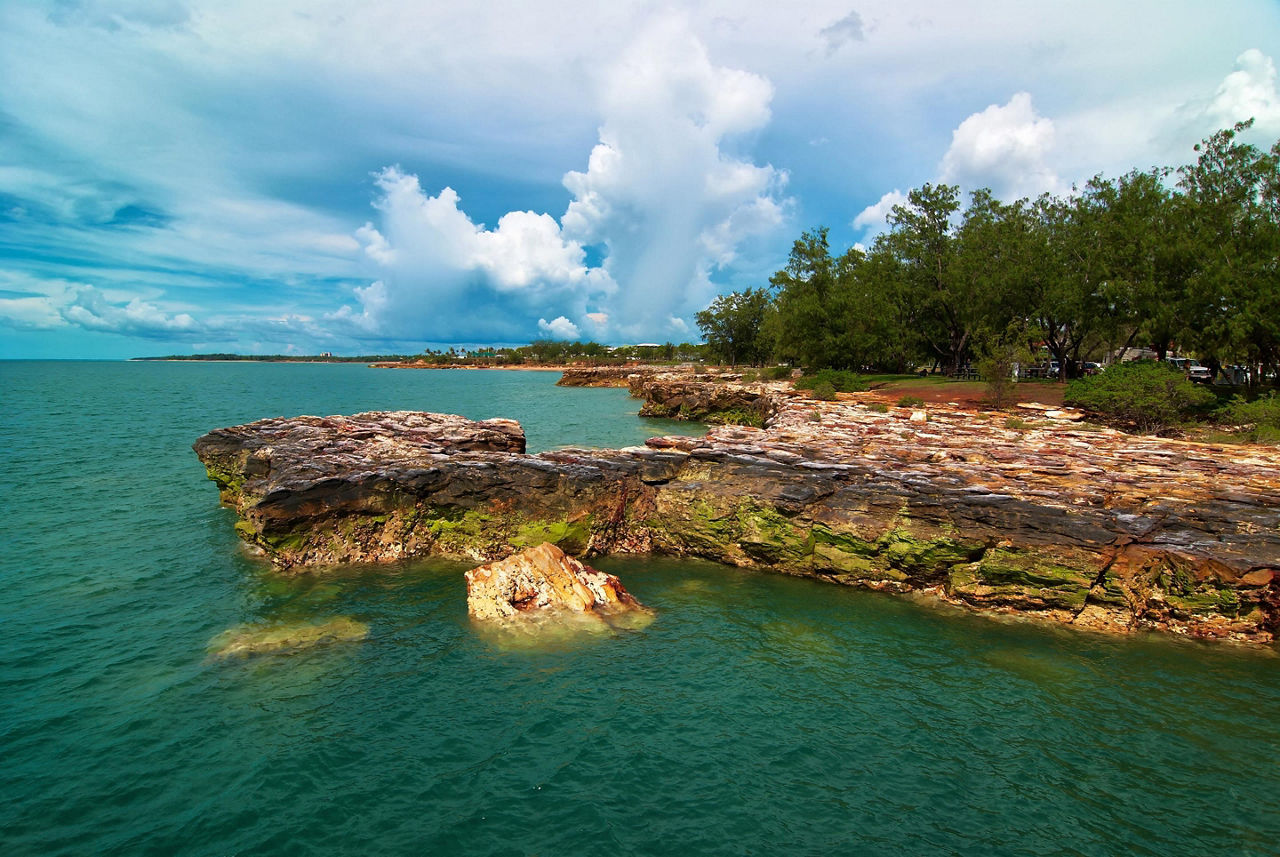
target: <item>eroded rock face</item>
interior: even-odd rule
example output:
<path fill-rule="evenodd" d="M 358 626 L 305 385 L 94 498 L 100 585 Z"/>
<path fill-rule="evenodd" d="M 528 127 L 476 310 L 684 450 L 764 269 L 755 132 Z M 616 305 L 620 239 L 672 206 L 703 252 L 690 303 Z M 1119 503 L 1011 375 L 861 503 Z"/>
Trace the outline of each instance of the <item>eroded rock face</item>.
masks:
<path fill-rule="evenodd" d="M 198 453 L 241 518 L 239 533 L 285 568 L 432 554 L 488 560 L 546 541 L 578 555 L 649 551 L 702 558 L 888 591 L 926 591 L 979 610 L 1015 610 L 1081 626 L 1124 631 L 1146 629 L 1265 642 L 1280 630 L 1280 450 L 1215 446 L 1082 429 L 1073 422 L 1044 417 L 1025 430 L 1005 428 L 1005 418 L 951 406 L 929 405 L 923 422 L 903 407 L 879 412 L 854 394 L 835 402 L 779 397 L 766 429 L 720 426 L 701 438 L 651 438 L 645 446 L 613 450 L 560 450 L 534 456 L 437 444 L 431 452 L 404 449 L 378 431 L 357 438 L 345 422 L 300 418 L 301 444 L 279 440 L 294 436 L 286 421 L 267 421 L 213 433 L 195 444 Z"/>
<path fill-rule="evenodd" d="M 602 617 L 645 610 L 624 588 L 616 577 L 586 566 L 550 543 L 543 543 L 503 559 L 486 564 L 466 572 L 468 612 L 477 619 L 507 619 L 559 610 L 574 613 L 587 613 Z"/>
<path fill-rule="evenodd" d="M 731 423 L 761 426 L 776 413 L 782 400 L 796 395 L 788 383 L 741 383 L 739 375 L 721 375 L 710 381 L 688 374 L 667 374 L 636 375 L 630 386 L 631 395 L 645 400 L 639 415 L 644 416 L 691 420 L 719 424 Z"/>
<path fill-rule="evenodd" d="M 557 386 L 574 387 L 630 387 L 636 378 L 650 376 L 661 371 L 658 367 L 646 366 L 623 365 L 623 366 L 575 367 L 563 369 L 561 378 L 557 381 Z"/>

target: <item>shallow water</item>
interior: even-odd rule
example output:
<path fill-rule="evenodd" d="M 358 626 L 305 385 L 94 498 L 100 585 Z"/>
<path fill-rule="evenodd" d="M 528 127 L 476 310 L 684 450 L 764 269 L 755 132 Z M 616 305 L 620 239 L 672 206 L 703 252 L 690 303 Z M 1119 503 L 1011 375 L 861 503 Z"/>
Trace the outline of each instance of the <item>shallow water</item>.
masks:
<path fill-rule="evenodd" d="M 434 561 L 286 579 L 244 556 L 189 443 L 206 430 L 271 415 L 410 408 L 521 418 L 535 450 L 560 444 L 635 444 L 648 431 L 623 391 L 554 389 L 555 376 L 534 373 L 378 371 L 352 366 L 254 364 L 0 363 L 0 447 L 7 551 L 0 573 L 0 838 L 7 854 L 1152 854 L 1278 854 L 1280 821 L 1280 661 L 1275 652 L 1150 637 L 1120 640 L 971 615 L 935 605 L 695 562 L 648 558 L 599 560 L 657 615 L 641 630 L 511 637 L 473 626 L 466 614 L 462 564 Z M 230 630 L 367 626 L 367 634 L 306 635 L 275 652 L 218 657 L 215 643 Z"/>

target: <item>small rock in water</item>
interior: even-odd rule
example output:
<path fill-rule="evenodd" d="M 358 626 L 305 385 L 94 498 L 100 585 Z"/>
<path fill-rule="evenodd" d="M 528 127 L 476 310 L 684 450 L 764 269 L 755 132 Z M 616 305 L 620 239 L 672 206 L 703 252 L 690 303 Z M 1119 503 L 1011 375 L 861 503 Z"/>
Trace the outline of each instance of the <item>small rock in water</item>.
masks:
<path fill-rule="evenodd" d="M 326 643 L 364 640 L 368 634 L 368 625 L 346 617 L 338 617 L 322 623 L 309 622 L 258 626 L 238 626 L 220 634 L 210 642 L 210 652 L 215 657 L 246 656 L 307 648 Z"/>
<path fill-rule="evenodd" d="M 473 617 L 481 619 L 510 619 L 515 617 L 542 616 L 559 611 L 575 614 L 585 614 L 602 619 L 634 613 L 648 615 L 649 611 L 625 590 L 617 578 L 584 565 L 551 543 L 544 543 L 501 560 L 486 564 L 466 572 L 468 609 Z"/>

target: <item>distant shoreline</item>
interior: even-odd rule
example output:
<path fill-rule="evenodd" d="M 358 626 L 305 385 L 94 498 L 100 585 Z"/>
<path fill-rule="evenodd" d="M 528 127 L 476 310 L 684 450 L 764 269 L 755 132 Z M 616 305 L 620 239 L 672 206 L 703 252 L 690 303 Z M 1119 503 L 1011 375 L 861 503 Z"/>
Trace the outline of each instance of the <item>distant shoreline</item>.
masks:
<path fill-rule="evenodd" d="M 178 355 L 138 357 L 127 358 L 129 362 L 198 362 L 221 363 L 249 362 L 260 363 L 353 363 L 392 362 L 400 359 L 393 355 L 369 355 L 354 357 L 310 355 L 301 356 L 279 355 L 267 355 L 245 356 L 225 354 L 215 355 L 194 355 L 188 356 Z"/>
<path fill-rule="evenodd" d="M 405 363 L 393 361 L 378 361 L 369 364 L 370 368 L 383 369 L 415 369 L 438 370 L 490 370 L 563 372 L 569 369 L 582 369 L 583 365 L 567 364 L 532 364 L 490 365 L 485 364 L 477 365 L 453 364 L 419 363 Z"/>
<path fill-rule="evenodd" d="M 396 358 L 377 355 L 350 358 L 314 356 L 271 356 L 201 355 L 185 356 L 174 355 L 159 357 L 129 357 L 127 362 L 243 363 L 295 363 L 318 364 L 365 364 L 370 368 L 460 370 L 500 370 L 525 371 L 563 372 L 569 369 L 580 369 L 589 364 L 452 364 L 417 362 L 410 362 Z M 628 364 L 603 364 L 608 366 Z"/>

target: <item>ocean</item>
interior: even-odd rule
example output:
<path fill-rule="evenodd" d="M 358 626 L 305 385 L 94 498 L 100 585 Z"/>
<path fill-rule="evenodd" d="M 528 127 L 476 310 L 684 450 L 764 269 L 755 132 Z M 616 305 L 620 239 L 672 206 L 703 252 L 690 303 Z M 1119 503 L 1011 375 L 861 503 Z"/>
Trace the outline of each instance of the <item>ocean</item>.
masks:
<path fill-rule="evenodd" d="M 270 416 L 412 409 L 520 419 L 534 451 L 565 445 L 627 445 L 690 426 L 639 420 L 625 390 L 556 388 L 554 372 L 385 371 L 344 364 L 0 362 L 0 466 L 5 550 L 0 578 L 0 839 L 5 855 L 750 855 L 1280 855 L 1280 658 L 1277 651 L 1150 636 L 1119 638 L 972 614 L 932 603 L 685 560 L 636 556 L 596 560 L 657 614 L 648 627 L 609 634 L 496 635 L 468 621 L 462 563 L 433 560 L 283 577 L 243 551 L 190 444 L 207 430 Z M 219 641 L 247 629 L 300 627 L 338 620 L 368 628 L 362 639 L 247 656 L 218 656 Z"/>

